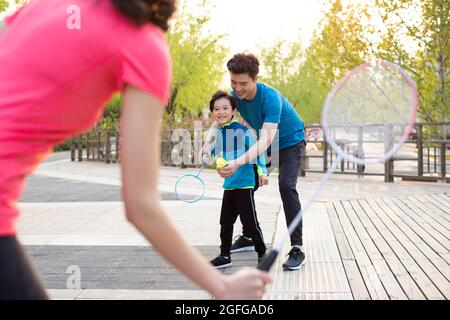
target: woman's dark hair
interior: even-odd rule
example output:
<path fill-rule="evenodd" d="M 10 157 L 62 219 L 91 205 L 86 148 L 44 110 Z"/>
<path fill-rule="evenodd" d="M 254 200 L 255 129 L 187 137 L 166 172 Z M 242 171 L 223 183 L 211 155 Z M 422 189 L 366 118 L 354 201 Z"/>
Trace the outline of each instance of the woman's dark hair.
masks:
<path fill-rule="evenodd" d="M 131 20 L 135 25 L 140 26 L 150 22 L 159 27 L 166 32 L 169 27 L 168 21 L 176 10 L 176 0 L 112 0 L 112 2 L 117 9 L 125 16 Z"/>
<path fill-rule="evenodd" d="M 228 61 L 227 67 L 230 72 L 234 74 L 247 74 L 253 79 L 258 75 L 259 71 L 259 62 L 255 55 L 246 52 L 244 53 L 239 53 L 234 55 L 233 58 Z"/>
<path fill-rule="evenodd" d="M 223 91 L 217 91 L 212 97 L 210 101 L 210 111 L 212 112 L 214 109 L 214 103 L 218 100 L 222 98 L 224 98 L 228 99 L 232 108 L 232 110 L 235 110 L 237 106 L 236 107 L 236 102 L 234 98 L 234 97 Z"/>

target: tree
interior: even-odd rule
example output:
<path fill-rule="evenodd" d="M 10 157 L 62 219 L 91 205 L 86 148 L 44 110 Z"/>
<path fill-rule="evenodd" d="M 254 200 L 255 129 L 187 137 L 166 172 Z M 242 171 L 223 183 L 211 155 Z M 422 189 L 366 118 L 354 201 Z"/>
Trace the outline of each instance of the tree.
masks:
<path fill-rule="evenodd" d="M 7 9 L 9 5 L 8 1 L 6 0 L 0 0 L 0 13 L 1 13 Z"/>
<path fill-rule="evenodd" d="M 369 13 L 366 6 L 349 4 L 347 7 L 344 7 L 341 0 L 332 0 L 329 8 L 315 33 L 310 45 L 308 58 L 311 59 L 312 67 L 320 77 L 322 84 L 329 89 L 348 71 L 361 64 L 368 58 L 369 52 L 367 44 L 366 30 L 361 21 L 369 19 Z"/>
<path fill-rule="evenodd" d="M 0 0 L 0 13 L 2 13 L 7 10 L 10 6 L 10 4 L 8 0 Z M 15 2 L 16 5 L 20 5 L 31 0 L 16 0 L 11 2 Z"/>
<path fill-rule="evenodd" d="M 170 101 L 167 107 L 166 119 L 168 126 L 174 126 L 176 122 L 185 117 L 190 117 L 199 118 L 213 92 L 219 87 L 222 79 L 226 55 L 229 53 L 221 43 L 225 35 L 213 35 L 209 34 L 205 31 L 207 23 L 210 19 L 207 14 L 197 15 L 187 11 L 185 7 L 180 8 L 180 14 L 173 22 L 170 30 L 167 36 L 171 50 L 173 65 L 173 77 Z M 207 7 L 209 1 L 202 1 L 201 6 Z"/>
<path fill-rule="evenodd" d="M 326 91 L 319 85 L 319 81 L 311 66 L 311 60 L 306 58 L 308 52 L 301 48 L 300 42 L 288 42 L 281 40 L 269 48 L 262 48 L 260 54 L 263 67 L 265 72 L 261 80 L 280 91 L 293 105 L 304 121 L 308 123 L 319 123 L 321 107 Z"/>
<path fill-rule="evenodd" d="M 293 104 L 304 120 L 309 123 L 320 123 L 321 110 L 327 93 L 337 81 L 348 71 L 365 61 L 369 54 L 368 42 L 365 36 L 366 30 L 361 21 L 361 17 L 368 18 L 369 14 L 365 6 L 350 5 L 346 7 L 342 6 L 341 0 L 331 0 L 329 8 L 316 31 L 308 48 L 303 51 L 298 43 L 285 44 L 282 40 L 270 48 L 261 50 L 262 61 L 267 73 L 266 82 L 280 90 Z"/>
<path fill-rule="evenodd" d="M 385 31 L 379 29 L 375 31 L 383 39 L 374 50 L 383 58 L 395 62 L 411 73 L 419 88 L 420 100 L 419 116 L 424 121 L 448 121 L 450 116 L 450 59 L 449 27 L 450 23 L 450 2 L 446 0 L 376 0 L 378 12 L 383 22 Z"/>

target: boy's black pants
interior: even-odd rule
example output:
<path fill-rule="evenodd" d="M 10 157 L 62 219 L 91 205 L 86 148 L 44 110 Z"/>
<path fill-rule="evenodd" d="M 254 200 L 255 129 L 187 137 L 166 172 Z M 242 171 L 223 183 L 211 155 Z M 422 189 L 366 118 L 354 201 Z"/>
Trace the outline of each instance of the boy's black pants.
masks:
<path fill-rule="evenodd" d="M 254 189 L 236 189 L 234 190 L 225 190 L 223 196 L 220 220 L 221 229 L 220 233 L 221 243 L 221 255 L 229 256 L 230 252 L 230 248 L 232 243 L 233 229 L 234 224 L 239 215 L 242 224 L 244 228 L 253 241 L 256 252 L 260 255 L 264 254 L 266 250 L 262 232 L 257 219 L 257 214 L 255 209 L 254 196 Z"/>

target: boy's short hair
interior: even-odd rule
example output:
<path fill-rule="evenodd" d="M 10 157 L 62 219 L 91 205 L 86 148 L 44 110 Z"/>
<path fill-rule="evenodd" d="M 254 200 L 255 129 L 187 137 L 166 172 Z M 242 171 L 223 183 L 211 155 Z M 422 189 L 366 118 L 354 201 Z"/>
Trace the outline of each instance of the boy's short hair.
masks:
<path fill-rule="evenodd" d="M 239 53 L 234 55 L 227 63 L 227 67 L 230 72 L 234 74 L 247 74 L 253 79 L 258 75 L 259 71 L 259 62 L 255 55 L 247 52 Z"/>
<path fill-rule="evenodd" d="M 224 98 L 228 99 L 232 108 L 232 110 L 235 110 L 237 108 L 235 98 L 227 93 L 223 91 L 217 91 L 212 97 L 209 104 L 210 106 L 210 111 L 213 112 L 214 108 L 214 103 L 218 100 L 222 98 Z"/>

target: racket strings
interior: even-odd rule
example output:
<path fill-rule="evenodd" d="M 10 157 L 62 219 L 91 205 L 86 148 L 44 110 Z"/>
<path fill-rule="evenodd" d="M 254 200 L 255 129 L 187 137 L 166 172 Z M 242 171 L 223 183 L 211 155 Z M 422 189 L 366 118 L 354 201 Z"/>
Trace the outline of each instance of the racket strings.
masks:
<path fill-rule="evenodd" d="M 367 159 L 382 158 L 403 141 L 405 132 L 410 125 L 411 107 L 414 103 L 414 97 L 410 82 L 400 73 L 391 67 L 379 63 L 362 69 L 349 75 L 344 82 L 339 85 L 328 101 L 326 128 L 326 135 L 328 140 L 332 140 L 346 157 L 351 158 L 356 154 L 363 160 Z"/>
<path fill-rule="evenodd" d="M 203 197 L 205 190 L 204 182 L 197 175 L 188 174 L 179 178 L 175 186 L 175 192 L 179 200 L 190 203 L 195 202 L 199 200 Z"/>

